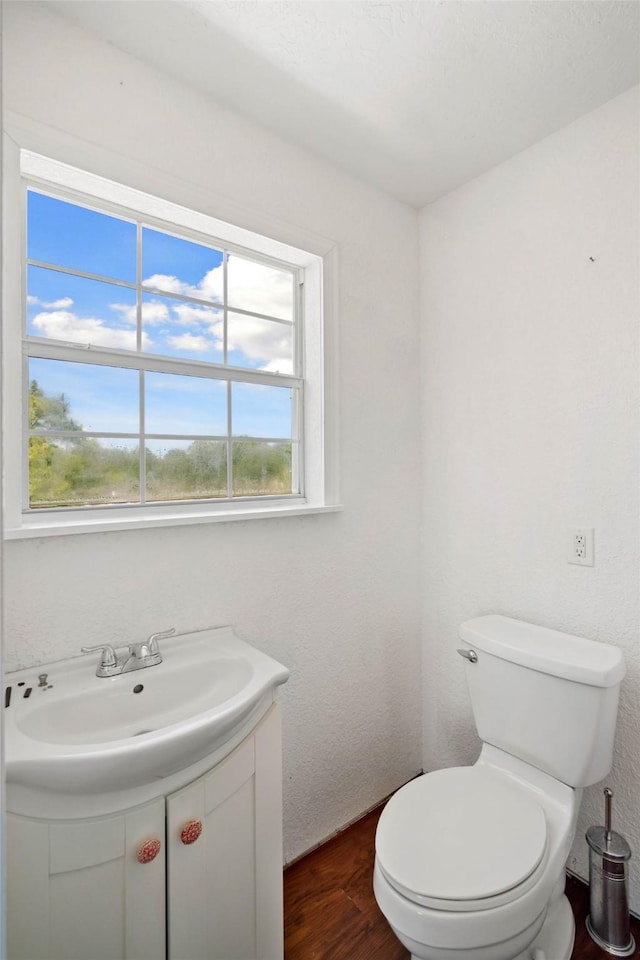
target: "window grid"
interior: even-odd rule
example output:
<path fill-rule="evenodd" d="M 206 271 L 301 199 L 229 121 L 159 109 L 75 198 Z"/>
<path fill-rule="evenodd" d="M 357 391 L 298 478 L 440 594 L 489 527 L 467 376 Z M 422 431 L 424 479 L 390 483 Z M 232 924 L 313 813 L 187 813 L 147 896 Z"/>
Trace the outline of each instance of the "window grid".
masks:
<path fill-rule="evenodd" d="M 172 440 L 192 443 L 199 440 L 225 442 L 227 454 L 227 498 L 212 497 L 217 503 L 222 500 L 283 499 L 303 496 L 301 463 L 302 453 L 303 396 L 300 279 L 301 269 L 244 249 L 221 243 L 212 237 L 193 236 L 193 231 L 169 229 L 167 223 L 136 217 L 132 211 L 114 210 L 111 205 L 98 206 L 93 200 L 57 189 L 51 190 L 36 183 L 26 183 L 27 189 L 136 224 L 136 283 L 25 257 L 25 264 L 65 275 L 108 284 L 135 291 L 136 335 L 136 350 L 132 351 L 27 334 L 27 316 L 25 307 L 23 351 L 26 364 L 29 358 L 62 360 L 96 366 L 138 369 L 139 376 L 138 401 L 138 432 L 93 430 L 69 431 L 37 428 L 25 430 L 25 436 L 65 440 L 80 438 L 134 440 L 138 443 L 140 493 L 137 501 L 103 503 L 101 507 L 138 507 L 146 503 L 155 506 L 168 502 L 178 505 L 208 498 L 189 497 L 168 501 L 147 499 L 146 469 L 147 440 Z M 145 376 L 147 372 L 175 373 L 184 376 L 226 381 L 227 405 L 227 435 L 212 434 L 146 433 Z M 181 303 L 191 303 L 210 309 L 223 311 L 223 364 L 155 354 L 143 350 L 143 298 L 145 294 L 159 296 Z M 223 284 L 222 303 L 162 289 L 143 283 L 142 232 L 145 227 L 222 252 Z M 230 311 L 238 315 L 284 325 L 292 329 L 292 359 L 295 373 L 289 374 L 229 365 L 228 315 Z M 228 301 L 228 265 L 230 252 L 250 261 L 290 273 L 294 293 L 291 320 L 239 307 L 230 308 Z M 234 444 L 256 441 L 264 444 L 287 443 L 291 450 L 291 492 L 279 494 L 234 495 L 233 455 Z M 233 383 L 286 387 L 291 391 L 291 419 L 290 436 L 233 436 Z M 78 510 L 81 506 L 37 507 L 38 512 L 45 510 Z M 32 511 L 26 488 L 24 510 Z M 28 425 L 28 397 L 25 396 L 25 420 Z M 97 504 L 87 497 L 86 506 L 92 509 Z M 25 376 L 25 395 L 29 390 L 29 377 Z"/>

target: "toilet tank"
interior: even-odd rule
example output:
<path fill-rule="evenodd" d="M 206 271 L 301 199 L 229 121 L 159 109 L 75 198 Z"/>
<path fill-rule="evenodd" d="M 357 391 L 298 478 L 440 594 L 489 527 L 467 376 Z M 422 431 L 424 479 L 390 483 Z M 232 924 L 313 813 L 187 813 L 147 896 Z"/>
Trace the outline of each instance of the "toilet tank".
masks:
<path fill-rule="evenodd" d="M 465 670 L 477 729 L 482 741 L 493 745 L 549 774 L 572 787 L 581 787 L 597 782 L 608 774 L 611 764 L 620 684 L 625 672 L 623 656 L 617 647 L 563 633 L 499 615 L 488 615 L 469 620 L 461 625 L 459 635 L 465 651 L 473 650 L 477 656 L 476 663 L 465 659 Z"/>

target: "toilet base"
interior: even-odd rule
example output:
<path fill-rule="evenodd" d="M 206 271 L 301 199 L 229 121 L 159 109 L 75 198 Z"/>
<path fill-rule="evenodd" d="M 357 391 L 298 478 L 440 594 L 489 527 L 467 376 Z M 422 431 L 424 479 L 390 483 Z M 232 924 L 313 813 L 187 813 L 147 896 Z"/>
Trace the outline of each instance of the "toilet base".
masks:
<path fill-rule="evenodd" d="M 563 894 L 550 908 L 542 928 L 532 944 L 522 953 L 513 960 L 570 960 L 575 938 L 575 920 L 567 897 Z"/>
<path fill-rule="evenodd" d="M 528 947 L 511 958 L 511 960 L 570 960 L 575 938 L 575 923 L 570 904 L 564 894 L 552 904 L 543 924 Z M 425 952 L 420 954 L 411 953 L 411 960 L 422 960 L 426 957 L 433 958 L 446 956 L 456 960 L 474 960 L 491 956 L 492 948 L 488 947 L 477 950 L 441 950 L 425 947 Z M 406 944 L 406 938 L 398 937 Z"/>

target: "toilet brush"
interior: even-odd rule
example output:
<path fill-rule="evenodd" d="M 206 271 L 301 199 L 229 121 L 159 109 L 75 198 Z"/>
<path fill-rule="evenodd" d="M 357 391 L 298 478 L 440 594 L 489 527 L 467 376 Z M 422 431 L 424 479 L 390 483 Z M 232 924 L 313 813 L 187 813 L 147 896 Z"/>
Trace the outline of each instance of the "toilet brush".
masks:
<path fill-rule="evenodd" d="M 631 850 L 626 840 L 611 827 L 613 793 L 607 786 L 604 790 L 605 802 L 605 826 L 590 827 L 585 836 L 590 849 L 589 863 L 590 913 L 586 921 L 587 929 L 592 939 L 604 950 L 613 956 L 628 957 L 635 953 L 635 943 L 630 931 L 630 919 L 628 897 L 627 863 L 631 856 Z"/>

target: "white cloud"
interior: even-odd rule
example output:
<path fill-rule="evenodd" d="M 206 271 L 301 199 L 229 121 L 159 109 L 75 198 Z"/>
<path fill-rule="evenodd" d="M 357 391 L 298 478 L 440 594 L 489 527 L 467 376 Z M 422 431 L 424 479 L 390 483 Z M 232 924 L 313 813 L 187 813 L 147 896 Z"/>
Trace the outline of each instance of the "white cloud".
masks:
<path fill-rule="evenodd" d="M 36 305 L 55 310 L 66 309 L 73 305 L 74 302 L 72 298 L 68 297 L 64 297 L 57 300 L 48 302 L 44 301 L 33 295 L 27 295 L 27 301 L 28 305 Z"/>
<path fill-rule="evenodd" d="M 262 362 L 261 369 L 283 373 L 292 373 L 292 332 L 289 326 L 269 321 L 265 321 L 255 318 L 235 315 L 231 320 L 228 331 L 228 351 L 240 351 L 251 360 Z"/>
<path fill-rule="evenodd" d="M 222 316 L 221 311 L 205 307 L 201 307 L 186 303 L 180 303 L 176 302 L 172 307 L 172 311 L 179 324 L 183 326 L 191 326 L 209 324 L 211 332 L 216 328 Z"/>
<path fill-rule="evenodd" d="M 282 358 L 273 359 L 259 369 L 276 373 L 292 373 L 292 362 L 290 357 L 286 358 L 282 357 Z"/>
<path fill-rule="evenodd" d="M 227 277 L 229 304 L 234 307 L 283 319 L 292 319 L 293 282 L 291 273 L 230 254 L 228 259 Z M 223 302 L 224 278 L 223 264 L 221 264 L 206 273 L 197 284 L 189 284 L 173 275 L 155 274 L 143 280 L 144 285 L 179 295 L 189 296 L 218 303 Z"/>
<path fill-rule="evenodd" d="M 82 318 L 69 311 L 59 310 L 51 312 L 41 312 L 32 321 L 33 326 L 42 336 L 56 339 L 89 344 L 97 346 L 132 350 L 136 350 L 136 330 L 125 330 L 106 327 L 101 319 L 88 317 Z M 150 349 L 152 342 L 147 335 L 143 333 L 143 349 Z"/>
<path fill-rule="evenodd" d="M 155 274 L 143 280 L 143 285 L 154 288 L 160 291 L 203 299 L 211 299 L 210 297 L 203 294 L 202 281 L 198 285 L 193 285 L 179 279 L 173 275 L 161 274 Z"/>
<path fill-rule="evenodd" d="M 43 304 L 46 308 L 54 310 L 62 310 L 67 309 L 72 306 L 74 302 L 72 298 L 68 297 L 64 297 L 57 300 Z"/>
<path fill-rule="evenodd" d="M 255 312 L 286 319 L 292 319 L 292 296 L 293 286 L 292 277 L 290 273 L 230 255 L 228 262 L 228 297 L 230 305 Z M 204 278 L 204 283 L 209 275 Z"/>
<path fill-rule="evenodd" d="M 293 281 L 290 273 L 230 254 L 228 260 L 227 275 L 229 311 L 228 347 L 230 351 L 240 352 L 251 362 L 261 365 L 261 369 L 284 373 L 292 373 L 292 328 L 287 325 L 233 313 L 235 308 L 282 319 L 292 319 Z M 170 313 L 159 311 L 144 318 L 147 323 L 173 323 L 192 330 L 184 335 L 167 335 L 167 343 L 175 349 L 202 352 L 222 349 L 223 335 L 222 311 L 217 308 L 177 301 L 170 303 Z M 222 303 L 224 288 L 224 266 L 219 265 L 206 273 L 195 286 L 168 274 L 156 274 L 145 279 L 144 284 L 178 295 L 193 297 L 215 303 Z M 114 304 L 131 323 L 135 321 L 135 310 Z M 146 306 L 148 310 L 154 303 L 159 308 L 164 305 L 153 301 Z"/>
<path fill-rule="evenodd" d="M 116 303 L 110 304 L 110 308 L 121 314 L 122 319 L 126 322 L 135 326 L 137 322 L 136 306 L 127 304 Z"/>
<path fill-rule="evenodd" d="M 145 301 L 142 305 L 142 319 L 144 324 L 149 325 L 155 325 L 167 322 L 170 318 L 169 308 L 164 304 L 158 301 Z M 120 313 L 124 321 L 134 326 L 137 322 L 136 305 L 122 304 L 110 304 L 110 307 Z"/>
<path fill-rule="evenodd" d="M 223 265 L 221 264 L 207 272 L 198 285 L 199 292 L 199 296 L 204 299 L 222 303 L 224 299 L 224 276 Z"/>
<path fill-rule="evenodd" d="M 154 325 L 169 321 L 169 311 L 166 305 L 158 301 L 142 302 L 141 310 L 142 320 L 144 324 Z"/>
<path fill-rule="evenodd" d="M 178 350 L 192 351 L 197 352 L 207 352 L 217 346 L 204 336 L 193 335 L 189 332 L 179 336 L 171 336 L 167 337 L 168 344 Z"/>

